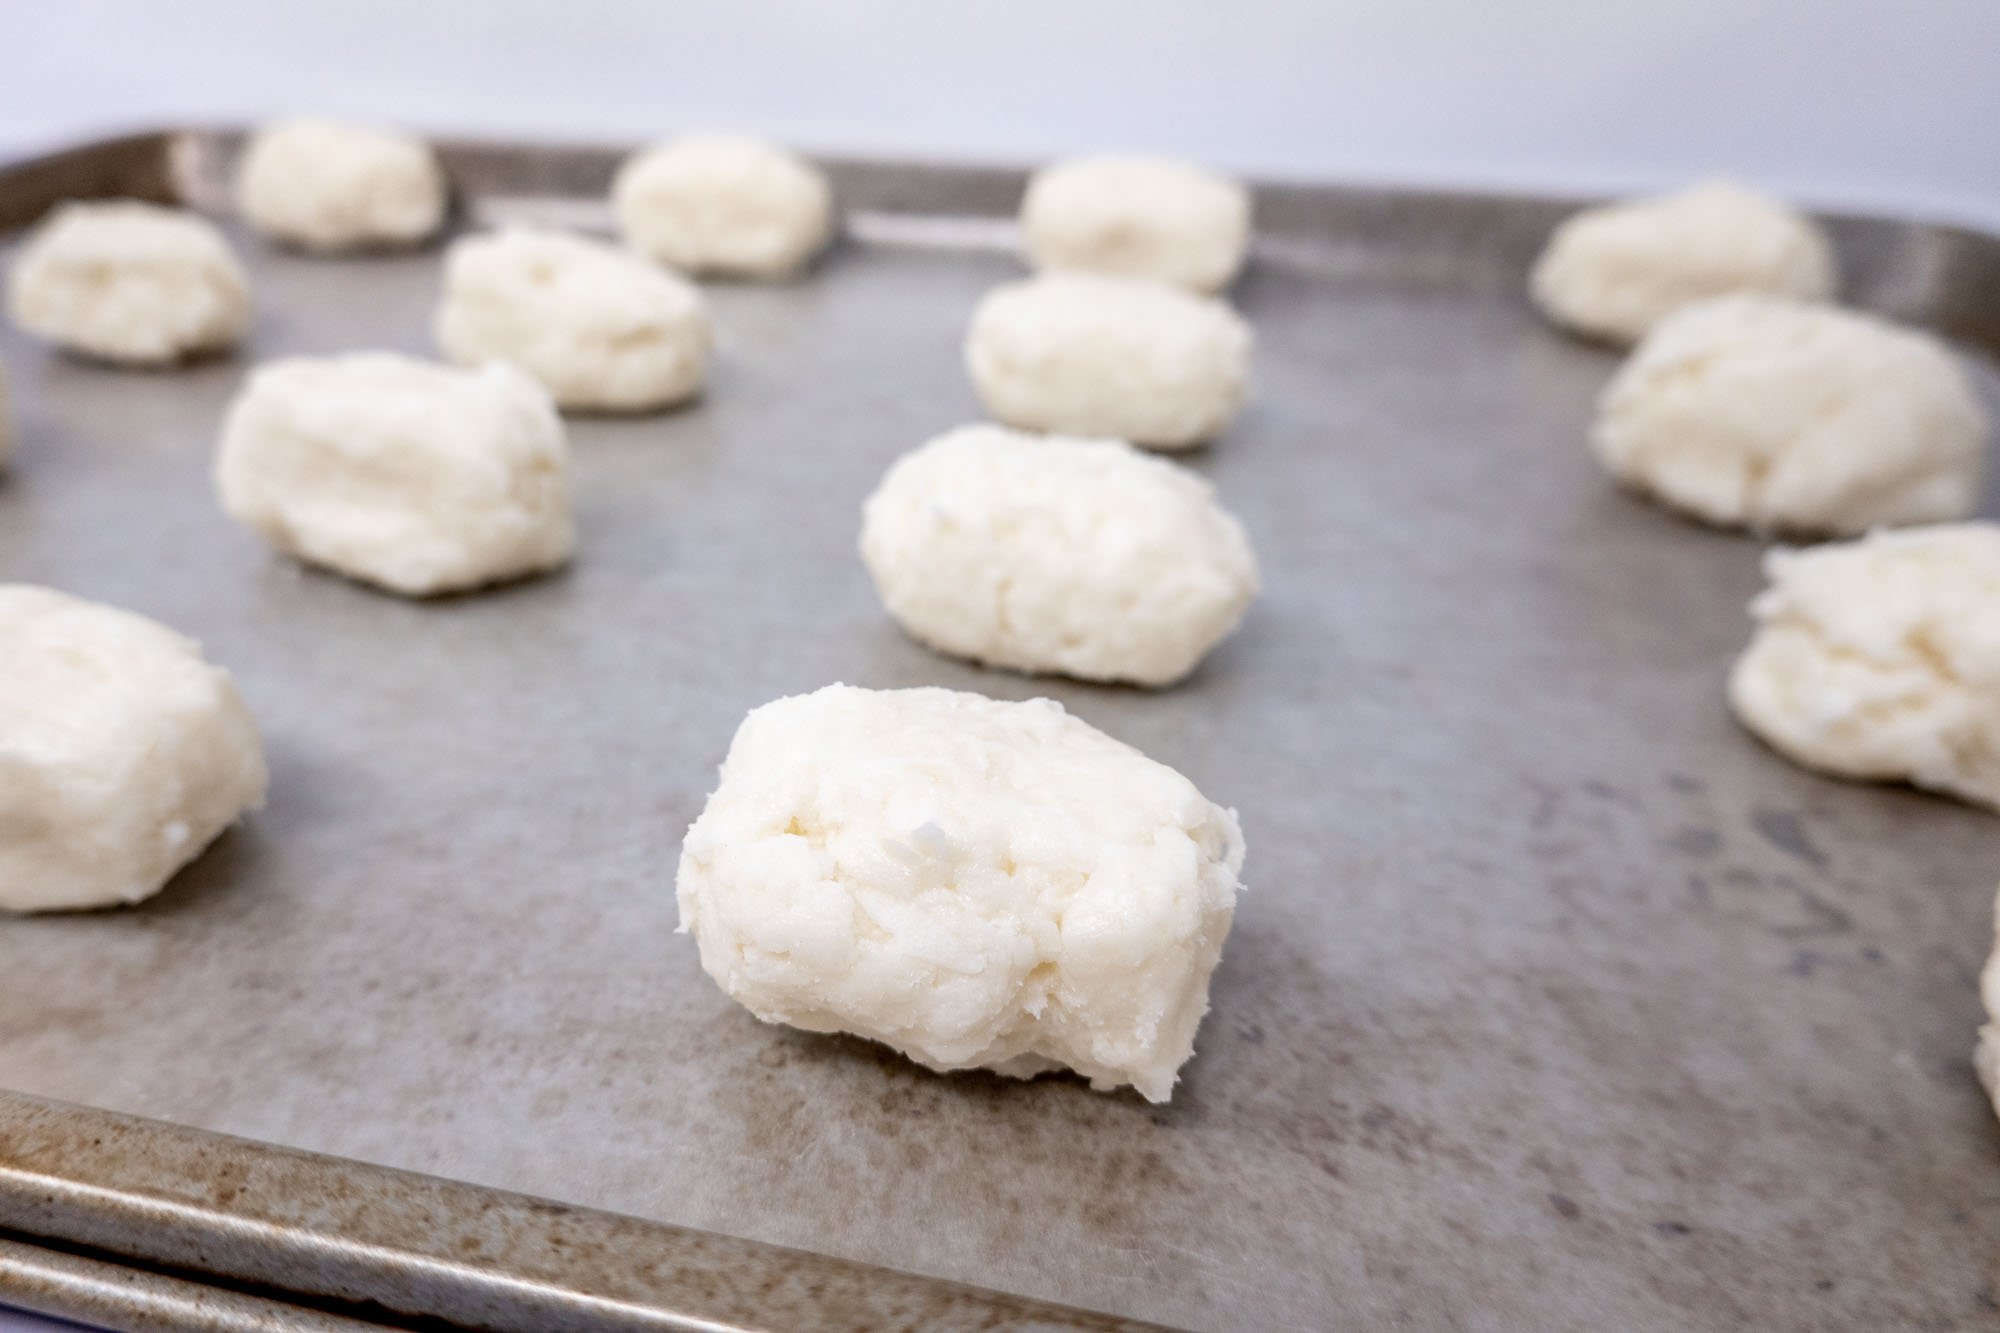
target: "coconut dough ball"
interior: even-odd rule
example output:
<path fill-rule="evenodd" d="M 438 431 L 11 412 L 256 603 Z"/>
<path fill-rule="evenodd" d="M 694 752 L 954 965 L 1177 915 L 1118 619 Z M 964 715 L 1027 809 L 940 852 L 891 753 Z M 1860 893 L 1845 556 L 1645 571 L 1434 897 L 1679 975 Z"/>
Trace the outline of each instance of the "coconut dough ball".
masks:
<path fill-rule="evenodd" d="M 1042 169 L 1031 178 L 1023 200 L 1021 222 L 1030 261 L 1036 269 L 1084 270 L 1161 281 L 1208 294 L 1229 285 L 1242 265 L 1249 241 L 1251 210 L 1249 193 L 1235 182 L 1175 159 L 1139 156 L 1092 156 L 1067 161 Z"/>
<path fill-rule="evenodd" d="M 935 688 L 875 692 L 838 685 L 755 709 L 738 730 L 714 793 L 684 840 L 677 885 L 682 930 L 694 933 L 707 974 L 761 1019 L 820 1032 L 848 1032 L 881 1042 L 938 1071 L 985 1068 L 1020 1078 L 1067 1066 L 1104 1091 L 1129 1083 L 1150 1101 L 1167 1101 L 1208 1003 L 1208 983 L 1230 925 L 1245 846 L 1234 813 L 1209 802 L 1184 776 L 1089 727 L 1046 698 L 1018 704 Z"/>
<path fill-rule="evenodd" d="M 234 184 L 239 211 L 254 228 L 273 239 L 310 250 L 326 252 L 413 244 L 435 234 L 444 219 L 448 193 L 445 177 L 429 145 L 420 138 L 393 130 L 299 117 L 263 127 L 252 137 L 240 161 Z"/>
<path fill-rule="evenodd" d="M 1252 337 L 1247 325 L 1223 303 L 1146 281 L 1084 274 L 1050 274 L 995 287 L 976 308 L 965 351 L 967 367 L 986 408 L 1004 424 L 1030 430 L 1122 439 L 1153 448 L 1180 449 L 1200 444 L 1220 432 L 1245 400 Z"/>
<path fill-rule="evenodd" d="M 1759 627 L 1729 679 L 1729 696 L 1737 715 L 1750 730 L 1800 765 L 1846 778 L 1907 782 L 2000 808 L 2000 526 L 1981 522 L 1879 532 L 1857 541 L 1767 555 L 1768 588 L 1751 606 Z"/>
<path fill-rule="evenodd" d="M 467 589 L 551 569 L 568 561 L 574 546 L 564 432 L 549 395 L 519 370 L 501 363 L 464 371 L 386 352 L 274 362 L 258 370 L 228 410 L 216 468 L 224 508 L 290 555 L 401 594 L 425 596 Z"/>
<path fill-rule="evenodd" d="M 1212 647 L 1233 631 L 1258 590 L 1255 560 L 1241 524 L 1219 506 L 1209 483 L 1176 464 L 1143 454 L 1122 442 L 1031 436 L 992 426 L 968 426 L 941 436 L 897 461 L 865 505 L 861 552 L 886 606 L 909 634 L 941 651 L 1027 672 L 1057 672 L 1085 679 L 1165 686 L 1186 676 Z"/>
<path fill-rule="evenodd" d="M 1672 195 L 1587 209 L 1568 218 L 1555 231 L 1530 276 L 1532 299 L 1551 320 L 1582 334 L 1623 346 L 1639 340 L 1664 318 L 1691 302 L 1733 293 L 1762 293 L 1818 302 L 1833 298 L 1837 282 L 1830 244 L 1815 223 L 1775 201 L 1727 182 L 1709 182 Z"/>
<path fill-rule="evenodd" d="M 797 155 L 751 137 L 702 134 L 678 139 L 639 153 L 625 163 L 614 182 L 612 200 L 620 232 L 629 245 L 658 262 L 693 273 L 746 278 L 778 278 L 802 269 L 830 240 L 834 219 L 832 191 L 823 173 Z"/>
<path fill-rule="evenodd" d="M 243 813 L 263 805 L 267 770 L 257 730 L 228 673 L 203 661 L 198 645 L 143 617 L 32 586 L 0 584 L 0 912 L 33 912 L 84 909 L 135 903 L 153 895 Z"/>
<path fill-rule="evenodd" d="M 1975 1055 L 1975 1069 L 1986 1092 L 1995 1105 L 1996 1113 L 2000 1113 L 2000 938 L 1996 938 L 1995 950 L 1982 971 L 1981 990 L 1984 1007 L 1989 1020 L 1980 1030 Z M 1996 902 L 1996 936 L 2000 936 L 2000 902 Z"/>
<path fill-rule="evenodd" d="M 458 240 L 446 256 L 444 296 L 436 320 L 437 341 L 449 359 L 470 367 L 492 359 L 512 363 L 539 381 L 562 407 L 598 411 L 644 411 L 683 402 L 701 391 L 712 345 L 709 318 L 699 291 L 687 281 L 615 246 L 578 236 L 546 230 L 510 229 Z"/>
<path fill-rule="evenodd" d="M 1952 354 L 1933 337 L 1856 313 L 1775 298 L 1743 296 L 1700 303 L 1669 317 L 1636 351 L 1603 393 L 1591 435 L 1594 450 L 1616 478 L 1708 522 L 1764 530 L 1851 534 L 1879 525 L 1919 523 L 1966 516 L 1976 505 L 1988 429 L 1985 415 Z"/>
<path fill-rule="evenodd" d="M 22 328 L 59 346 L 106 361 L 136 365 L 164 365 L 236 344 L 250 327 L 251 309 L 248 280 L 216 227 L 191 212 L 131 200 L 63 205 L 30 236 L 15 259 L 9 293 L 9 315 Z"/>

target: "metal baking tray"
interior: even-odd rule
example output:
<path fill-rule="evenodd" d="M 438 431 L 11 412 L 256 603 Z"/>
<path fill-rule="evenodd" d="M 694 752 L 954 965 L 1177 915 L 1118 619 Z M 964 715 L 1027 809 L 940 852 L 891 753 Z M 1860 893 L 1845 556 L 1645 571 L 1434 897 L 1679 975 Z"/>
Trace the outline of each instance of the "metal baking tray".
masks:
<path fill-rule="evenodd" d="M 369 346 L 427 351 L 439 255 L 310 260 L 235 236 L 255 276 L 260 320 L 243 354 L 167 374 L 80 365 L 0 330 L 26 433 L 0 497 L 0 573 L 140 610 L 197 637 L 237 675 L 268 736 L 271 804 L 142 908 L 0 923 L 0 1087 L 0 1202 L 0 1299 L 146 1327 L 346 1326 L 426 1315 L 486 1328 L 1116 1327 L 1039 1301 L 1198 1328 L 1958 1328 L 2000 1319 L 2000 1130 L 1969 1069 L 2000 849 L 2000 819 L 1938 798 L 1817 778 L 1778 759 L 1731 724 L 1721 687 L 1760 579 L 1756 541 L 1691 525 L 1614 489 L 1584 451 L 1582 432 L 1616 357 L 1545 328 L 1522 298 L 1524 268 L 1568 202 L 1304 184 L 1261 186 L 1256 259 L 1234 295 L 1258 333 L 1255 402 L 1222 442 L 1192 458 L 1254 535 L 1267 587 L 1243 629 L 1182 688 L 1161 694 L 991 673 L 923 651 L 887 620 L 854 553 L 860 501 L 899 452 L 980 412 L 959 365 L 966 316 L 982 290 L 1021 271 L 1008 222 L 1023 180 L 1012 170 L 835 161 L 848 235 L 806 282 L 712 288 L 720 363 L 701 404 L 665 417 L 572 419 L 582 553 L 568 573 L 486 594 L 415 605 L 292 566 L 221 517 L 207 475 L 220 410 L 255 359 Z M 1075 1080 L 932 1075 L 868 1043 L 764 1027 L 710 985 L 672 926 L 676 849 L 748 707 L 833 681 L 1052 696 L 1242 811 L 1248 882 L 1194 1058 L 1170 1105 L 1092 1093 Z M 1989 400 L 2000 333 L 2000 241 L 1950 228 L 1850 217 L 1833 221 L 1851 300 L 1959 339 Z M 199 131 L 105 143 L 0 173 L 0 224 L 22 224 L 65 194 L 147 193 L 223 212 L 234 136 Z M 615 150 L 518 144 L 447 145 L 463 226 L 528 218 L 601 227 Z"/>

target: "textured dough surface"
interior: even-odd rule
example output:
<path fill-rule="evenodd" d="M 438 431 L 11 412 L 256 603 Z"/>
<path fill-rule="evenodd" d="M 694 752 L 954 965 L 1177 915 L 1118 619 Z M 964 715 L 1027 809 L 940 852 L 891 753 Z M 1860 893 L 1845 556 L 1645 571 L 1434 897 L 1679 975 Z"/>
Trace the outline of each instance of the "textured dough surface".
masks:
<path fill-rule="evenodd" d="M 684 279 L 618 247 L 576 235 L 537 229 L 512 228 L 455 241 L 446 257 L 443 299 L 436 318 L 436 336 L 447 358 L 467 367 L 498 359 L 513 364 L 540 382 L 562 407 L 606 411 L 644 411 L 683 402 L 701 391 L 712 347 L 709 317 L 698 289 Z"/>
<path fill-rule="evenodd" d="M 1021 1077 L 1067 1066 L 1104 1091 L 1129 1083 L 1151 1101 L 1167 1100 L 1208 1004 L 1208 984 L 1231 921 L 1244 849 L 1235 814 L 1206 800 L 1186 778 L 1073 718 L 1051 699 L 1014 704 L 942 689 L 871 691 L 837 685 L 756 708 L 738 730 L 714 793 L 685 839 L 676 883 L 682 929 L 695 935 L 704 969 L 730 995 L 765 1021 L 876 1039 L 936 1070 L 986 1068 Z"/>
<path fill-rule="evenodd" d="M 1678 312 L 1647 337 L 1604 391 L 1590 439 L 1601 461 L 1621 480 L 1708 522 L 1804 533 L 1857 534 L 1875 526 L 1933 522 L 1967 516 L 1976 506 L 1989 426 L 1985 414 L 1952 353 L 1932 336 L 1849 311 L 1769 297 L 1739 296 L 1706 301 Z"/>
<path fill-rule="evenodd" d="M 1899 780 L 2000 808 L 2000 524 L 1974 522 L 1879 532 L 1856 541 L 1799 550 L 1774 550 L 1765 557 L 1770 586 L 1751 605 L 1759 627 L 1729 678 L 1729 697 L 1742 723 L 1776 749 L 1805 767 L 1860 780 Z"/>
<path fill-rule="evenodd" d="M 1831 246 L 1816 224 L 1773 199 L 1726 182 L 1709 182 L 1669 195 L 1585 209 L 1559 224 L 1531 273 L 1531 296 L 1549 319 L 1583 334 L 1622 345 L 1637 341 L 1669 314 L 1695 301 L 1735 293 L 1762 293 L 1818 302 L 1833 298 L 1838 283 Z"/>
<path fill-rule="evenodd" d="M 194 213 L 141 202 L 65 203 L 27 239 L 14 261 L 9 291 L 9 313 L 14 322 L 42 339 L 102 360 L 137 365 L 166 365 L 196 354 L 232 347 L 247 331 L 252 315 L 248 279 L 216 227 Z"/>
<path fill-rule="evenodd" d="M 196 644 L 143 617 L 36 587 L 0 584 L 0 911 L 23 912 L 84 909 L 132 903 L 151 897 L 245 811 L 262 806 L 267 772 L 258 732 L 228 673 L 203 661 Z"/>
<path fill-rule="evenodd" d="M 558 567 L 574 547 L 564 433 L 549 395 L 524 374 L 500 362 L 468 371 L 383 352 L 278 361 L 258 369 L 227 412 L 216 479 L 226 510 L 288 554 L 396 592 L 417 597 L 461 590 Z"/>
<path fill-rule="evenodd" d="M 445 177 L 429 145 L 418 137 L 390 129 L 298 117 L 263 127 L 253 136 L 239 164 L 235 182 L 236 201 L 247 222 L 267 236 L 311 250 L 328 251 L 412 244 L 435 234 L 445 215 L 448 193 Z"/>
<path fill-rule="evenodd" d="M 637 154 L 622 166 L 613 185 L 613 208 L 625 243 L 656 261 L 691 273 L 750 278 L 780 278 L 801 269 L 825 247 L 833 231 L 833 194 L 823 172 L 793 153 L 755 138 L 730 135 L 697 135 L 670 141 Z"/>
<path fill-rule="evenodd" d="M 1994 950 L 1981 973 L 1981 995 L 1988 1021 L 1980 1028 L 1974 1059 L 1975 1068 L 1981 1083 L 1996 1109 L 1996 1114 L 2000 1114 L 2000 901 L 1996 901 L 1996 941 Z"/>
<path fill-rule="evenodd" d="M 1014 670 L 1062 673 L 1085 679 L 1163 685 L 1179 680 L 1236 627 L 1258 589 L 1256 563 L 1242 526 L 1217 503 L 1211 485 L 1188 470 L 1118 442 L 1035 436 L 983 424 L 951 431 L 897 460 L 864 507 L 861 554 L 889 611 L 912 636 L 943 651 Z"/>
<path fill-rule="evenodd" d="M 973 317 L 965 354 L 969 373 L 988 410 L 1004 424 L 1024 429 L 1123 440 L 1154 448 L 1176 449 L 1196 446 L 1222 431 L 1246 396 L 1252 338 L 1248 326 L 1224 303 L 1148 281 L 1072 273 L 1054 273 L 1001 285 L 983 297 Z"/>
<path fill-rule="evenodd" d="M 1036 269 L 1081 270 L 1160 281 L 1210 294 L 1228 286 L 1243 263 L 1250 237 L 1251 203 L 1248 192 L 1236 182 L 1181 161 L 1162 157 L 1105 155 L 1073 159 L 1048 166 L 1032 175 L 1024 196 L 1020 217 L 1029 259 Z"/>

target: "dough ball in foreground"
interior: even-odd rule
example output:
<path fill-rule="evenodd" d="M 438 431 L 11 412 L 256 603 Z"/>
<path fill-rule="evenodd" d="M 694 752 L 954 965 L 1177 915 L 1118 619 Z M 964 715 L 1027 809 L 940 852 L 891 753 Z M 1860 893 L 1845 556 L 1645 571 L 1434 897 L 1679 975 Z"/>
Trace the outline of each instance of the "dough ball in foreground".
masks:
<path fill-rule="evenodd" d="M 866 503 L 860 551 L 889 611 L 912 636 L 942 651 L 1017 670 L 1062 673 L 1085 679 L 1165 686 L 1187 675 L 1211 648 L 1234 630 L 1257 591 L 1256 562 L 1242 526 L 1217 503 L 1211 485 L 1188 470 L 1119 442 L 1033 436 L 983 424 L 951 431 L 898 460 Z"/>
<path fill-rule="evenodd" d="M 1879 532 L 1857 541 L 1800 550 L 1774 550 L 1765 559 L 1770 585 L 1751 605 L 1758 629 L 1730 675 L 1728 690 L 1736 714 L 1751 731 L 1801 766 L 1853 779 L 1908 783 L 2000 808 L 2000 525 L 1978 522 Z"/>
<path fill-rule="evenodd" d="M 299 117 L 264 126 L 251 139 L 236 170 L 235 191 L 238 208 L 256 230 L 274 239 L 310 250 L 327 252 L 414 244 L 434 234 L 443 222 L 448 198 L 446 179 L 430 146 L 420 138 L 394 130 Z"/>
<path fill-rule="evenodd" d="M 105 361 L 136 365 L 167 365 L 195 355 L 232 347 L 249 329 L 252 314 L 248 279 L 216 227 L 191 212 L 133 200 L 63 205 L 28 238 L 14 261 L 9 292 L 9 316 L 27 331 L 63 347 Z"/>
<path fill-rule="evenodd" d="M 259 368 L 227 412 L 217 467 L 218 486 L 226 510 L 288 554 L 404 595 L 425 596 L 457 591 L 548 570 L 568 561 L 574 546 L 564 432 L 548 394 L 519 370 L 501 363 L 464 371 L 385 352 L 284 360 Z"/>
<path fill-rule="evenodd" d="M 1221 432 L 1246 397 L 1252 336 L 1247 325 L 1224 303 L 1147 281 L 1061 272 L 1005 284 L 989 292 L 976 308 L 965 351 L 967 367 L 986 408 L 1001 422 L 1021 429 L 1120 439 L 1163 450 L 1193 447 Z"/>
<path fill-rule="evenodd" d="M 709 318 L 699 290 L 685 280 L 615 246 L 576 235 L 533 229 L 509 229 L 455 241 L 447 255 L 443 299 L 435 321 L 438 344 L 451 360 L 471 367 L 496 359 L 512 363 L 540 382 L 562 407 L 598 411 L 645 411 L 683 402 L 701 391 L 712 345 Z"/>
<path fill-rule="evenodd" d="M 1245 846 L 1234 813 L 1210 803 L 1185 777 L 1089 727 L 1049 699 L 1014 704 L 937 688 L 873 691 L 837 685 L 756 708 L 738 730 L 714 793 L 685 839 L 676 882 L 682 930 L 694 933 L 705 971 L 763 1021 L 875 1039 L 938 1071 L 983 1067 L 1021 1078 L 1067 1066 L 1104 1091 L 1129 1083 L 1150 1101 L 1167 1101 L 1208 1003 L 1208 983 L 1230 925 Z"/>
<path fill-rule="evenodd" d="M 153 895 L 243 813 L 263 805 L 267 778 L 259 734 L 228 673 L 203 661 L 198 646 L 149 619 L 38 587 L 0 584 L 0 911 L 31 912 L 84 909 L 135 903 Z"/>
<path fill-rule="evenodd" d="M 1084 270 L 1160 281 L 1210 294 L 1228 286 L 1242 265 L 1249 242 L 1252 206 L 1248 192 L 1236 182 L 1175 159 L 1109 155 L 1078 158 L 1043 168 L 1030 179 L 1020 214 L 1029 259 L 1036 269 Z"/>
<path fill-rule="evenodd" d="M 755 138 L 727 135 L 697 135 L 674 140 L 638 153 L 622 166 L 614 183 L 611 202 L 625 243 L 656 261 L 692 273 L 747 278 L 780 278 L 803 268 L 828 244 L 834 224 L 833 192 L 823 173 L 797 155 Z"/>
<path fill-rule="evenodd" d="M 1974 1059 L 1975 1068 L 1981 1083 L 1995 1107 L 1996 1113 L 2000 1115 L 2000 901 L 1996 901 L 1996 942 L 1994 951 L 1983 969 L 1981 977 L 1981 991 L 1984 1008 L 1989 1021 L 1980 1028 Z"/>
<path fill-rule="evenodd" d="M 1856 313 L 1769 297 L 1740 296 L 1699 303 L 1675 314 L 1646 339 L 1604 391 L 1590 439 L 1613 476 L 1705 521 L 1760 530 L 1854 535 L 1879 525 L 1912 524 L 1964 517 L 1976 507 L 1988 431 L 1986 417 L 1951 352 L 1933 337 Z"/>
<path fill-rule="evenodd" d="M 1671 195 L 1585 209 L 1558 226 L 1532 271 L 1529 288 L 1534 301 L 1551 320 L 1582 334 L 1624 346 L 1640 339 L 1669 314 L 1692 302 L 1733 293 L 1760 293 L 1818 302 L 1834 297 L 1837 281 L 1831 246 L 1815 223 L 1775 201 L 1727 182 L 1709 182 Z"/>

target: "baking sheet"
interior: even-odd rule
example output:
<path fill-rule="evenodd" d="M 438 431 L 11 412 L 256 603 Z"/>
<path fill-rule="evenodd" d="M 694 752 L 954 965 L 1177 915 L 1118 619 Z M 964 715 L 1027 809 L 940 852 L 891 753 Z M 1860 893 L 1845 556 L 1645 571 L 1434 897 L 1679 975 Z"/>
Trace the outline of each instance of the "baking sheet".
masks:
<path fill-rule="evenodd" d="M 2000 1132 L 1969 1071 L 2000 821 L 1939 799 L 1812 778 L 1735 729 L 1720 694 L 1758 580 L 1755 541 L 1692 527 L 1608 486 L 1580 439 L 1613 357 L 1542 328 L 1521 298 L 1521 272 L 1561 203 L 1304 185 L 1263 192 L 1260 255 L 1234 296 L 1258 332 L 1256 400 L 1223 442 L 1191 459 L 1250 527 L 1266 588 L 1245 626 L 1183 689 L 1157 694 L 990 673 L 926 653 L 885 619 L 854 552 L 860 501 L 898 453 L 979 412 L 958 360 L 971 304 L 1020 266 L 1005 247 L 1016 173 L 853 162 L 837 168 L 855 234 L 796 287 L 710 286 L 721 351 L 707 398 L 670 417 L 571 420 L 582 553 L 565 575 L 479 596 L 414 605 L 288 565 L 220 515 L 206 474 L 220 411 L 255 358 L 370 346 L 427 352 L 438 255 L 306 260 L 236 237 L 257 281 L 260 321 L 244 355 L 167 375 L 69 362 L 0 329 L 25 432 L 0 498 L 0 578 L 45 583 L 162 618 L 235 671 L 268 736 L 273 801 L 148 905 L 118 914 L 0 922 L 0 1086 L 1194 1328 L 1990 1325 L 2000 1243 Z M 1193 1063 L 1168 1107 L 1059 1080 L 930 1075 L 866 1043 L 765 1028 L 715 990 L 672 925 L 676 848 L 745 709 L 835 680 L 1051 696 L 1241 810 L 1250 849 L 1244 896 Z M 2000 248 L 1984 237 L 1857 219 L 1838 230 L 1858 301 L 2000 344 Z M 613 151 L 485 144 L 452 151 L 468 215 L 598 222 Z M 178 146 L 177 187 L 212 203 L 231 139 L 191 134 Z"/>

